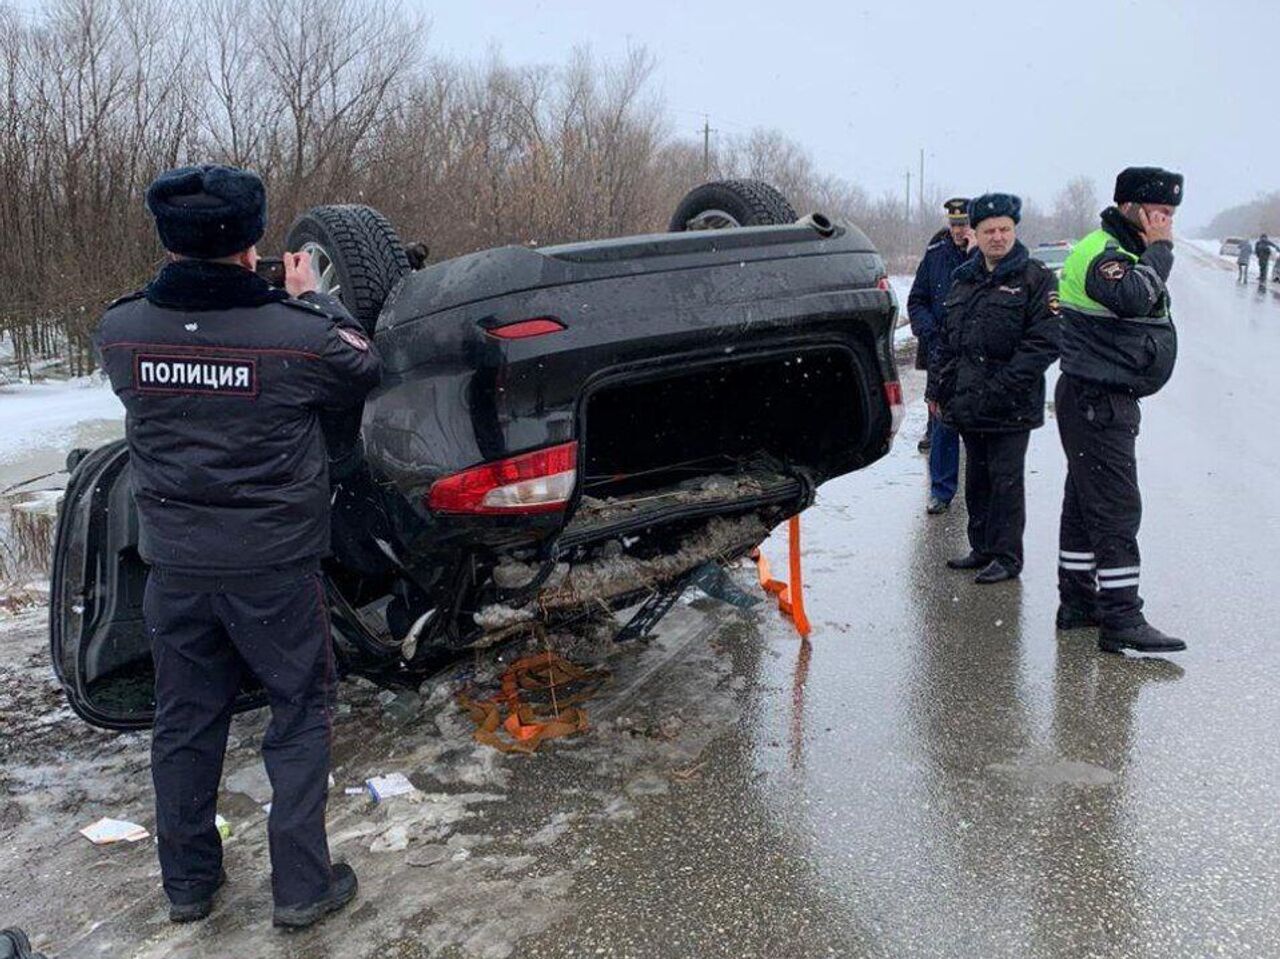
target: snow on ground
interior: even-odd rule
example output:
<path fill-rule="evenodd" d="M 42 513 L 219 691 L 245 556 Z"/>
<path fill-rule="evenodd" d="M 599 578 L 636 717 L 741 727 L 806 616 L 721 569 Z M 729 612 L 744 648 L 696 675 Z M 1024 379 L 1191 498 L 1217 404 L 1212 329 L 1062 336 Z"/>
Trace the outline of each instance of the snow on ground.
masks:
<path fill-rule="evenodd" d="M 0 464 L 14 462 L 35 448 L 48 448 L 74 433 L 79 424 L 88 421 L 121 421 L 124 415 L 123 407 L 105 380 L 96 375 L 63 381 L 32 384 L 14 384 L 0 387 Z"/>
<path fill-rule="evenodd" d="M 1219 255 L 1219 250 L 1221 246 L 1221 241 L 1217 239 L 1184 239 L 1179 237 L 1178 242 L 1185 243 L 1213 256 Z"/>
<path fill-rule="evenodd" d="M 914 277 L 907 275 L 895 275 L 889 277 L 890 284 L 897 300 L 899 312 L 899 324 L 895 332 L 894 341 L 895 348 L 914 338 L 906 321 L 906 302 Z"/>

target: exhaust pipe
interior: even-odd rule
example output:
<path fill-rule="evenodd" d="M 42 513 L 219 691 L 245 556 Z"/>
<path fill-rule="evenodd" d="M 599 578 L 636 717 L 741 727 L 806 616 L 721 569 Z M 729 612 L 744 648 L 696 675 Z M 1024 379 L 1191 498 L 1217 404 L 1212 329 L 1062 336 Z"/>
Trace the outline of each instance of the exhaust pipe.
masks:
<path fill-rule="evenodd" d="M 816 231 L 819 235 L 825 238 L 833 235 L 836 229 L 835 225 L 824 215 L 818 212 L 814 212 L 796 221 L 796 225 L 810 227 Z"/>

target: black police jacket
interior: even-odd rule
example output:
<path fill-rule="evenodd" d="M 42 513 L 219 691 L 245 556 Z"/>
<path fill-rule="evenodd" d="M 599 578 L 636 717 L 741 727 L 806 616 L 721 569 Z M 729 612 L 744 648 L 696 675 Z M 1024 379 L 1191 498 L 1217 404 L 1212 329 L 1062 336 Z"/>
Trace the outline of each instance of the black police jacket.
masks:
<path fill-rule="evenodd" d="M 357 407 L 380 380 L 381 360 L 361 327 L 333 297 L 311 293 L 295 300 L 240 266 L 185 259 L 165 266 L 147 289 L 117 301 L 104 314 L 94 340 L 113 388 L 125 406 L 132 484 L 138 512 L 140 554 L 151 565 L 201 573 L 241 572 L 316 563 L 329 552 L 329 485 L 327 453 L 320 420 L 322 413 Z"/>
<path fill-rule="evenodd" d="M 951 290 L 945 302 L 939 349 L 930 368 L 926 396 L 940 404 L 944 422 L 962 431 L 1005 432 L 1027 430 L 1044 425 L 1045 371 L 1057 359 L 1059 330 L 1056 280 L 1052 271 L 1030 257 L 1024 245 L 1017 241 L 1013 249 L 988 273 L 982 256 L 976 252 L 956 271 Z"/>

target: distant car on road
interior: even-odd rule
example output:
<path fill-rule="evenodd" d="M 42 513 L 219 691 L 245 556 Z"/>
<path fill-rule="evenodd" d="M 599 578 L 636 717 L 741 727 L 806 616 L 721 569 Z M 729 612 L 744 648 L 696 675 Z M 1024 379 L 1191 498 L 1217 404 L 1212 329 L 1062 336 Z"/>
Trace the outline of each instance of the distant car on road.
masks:
<path fill-rule="evenodd" d="M 1237 237 L 1228 237 L 1222 240 L 1219 251 L 1220 256 L 1234 257 L 1238 255 L 1241 246 L 1246 242 L 1245 239 Z"/>
<path fill-rule="evenodd" d="M 1073 241 L 1061 240 L 1039 244 L 1033 251 L 1031 255 L 1059 275 L 1074 245 Z"/>

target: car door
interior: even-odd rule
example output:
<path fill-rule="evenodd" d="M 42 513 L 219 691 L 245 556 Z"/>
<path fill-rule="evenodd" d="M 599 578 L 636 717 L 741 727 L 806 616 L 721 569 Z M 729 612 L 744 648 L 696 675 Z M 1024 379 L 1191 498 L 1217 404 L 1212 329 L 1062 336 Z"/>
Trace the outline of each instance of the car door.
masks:
<path fill-rule="evenodd" d="M 52 560 L 49 619 L 52 663 L 73 711 L 94 726 L 118 730 L 150 727 L 154 714 L 154 674 L 149 642 L 142 620 L 142 602 L 147 570 L 137 551 L 137 516 L 129 486 L 128 451 L 124 441 L 116 441 L 83 455 L 74 466 L 59 513 Z M 248 681 L 235 706 L 238 712 L 262 705 L 261 693 Z"/>

